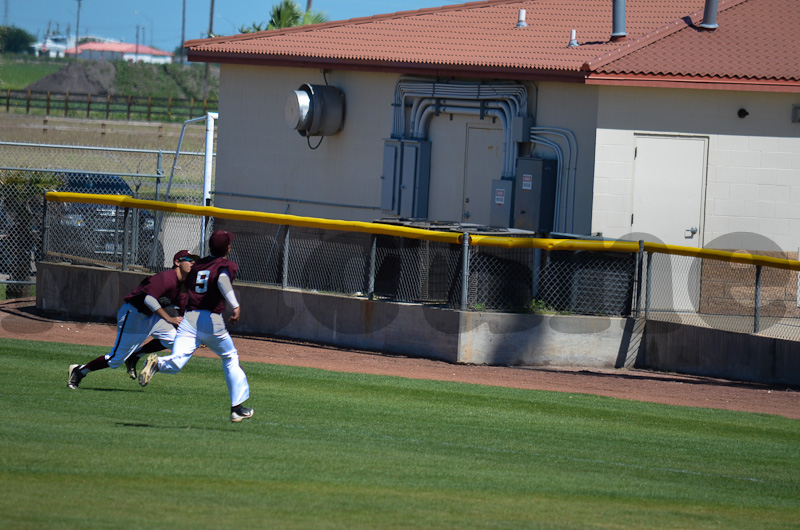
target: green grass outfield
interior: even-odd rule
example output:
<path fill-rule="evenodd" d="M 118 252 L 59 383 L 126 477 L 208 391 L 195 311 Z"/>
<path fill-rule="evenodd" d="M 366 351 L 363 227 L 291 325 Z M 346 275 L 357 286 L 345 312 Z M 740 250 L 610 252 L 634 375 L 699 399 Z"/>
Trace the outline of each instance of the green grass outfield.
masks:
<path fill-rule="evenodd" d="M 66 389 L 68 364 L 87 361 L 104 352 L 103 348 L 6 340 L 0 340 L 0 491 L 1 528 L 305 528 L 796 528 L 800 519 L 800 421 L 765 415 L 642 403 L 593 396 L 333 372 L 304 368 L 245 363 L 256 413 L 252 420 L 237 425 L 229 423 L 227 393 L 219 359 L 194 358 L 179 375 L 158 374 L 144 390 L 120 369 L 89 374 L 78 391 Z"/>

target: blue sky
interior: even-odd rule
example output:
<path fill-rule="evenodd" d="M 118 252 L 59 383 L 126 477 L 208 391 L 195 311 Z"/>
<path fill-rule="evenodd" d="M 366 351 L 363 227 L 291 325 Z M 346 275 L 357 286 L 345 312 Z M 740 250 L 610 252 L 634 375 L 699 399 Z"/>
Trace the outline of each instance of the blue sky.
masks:
<path fill-rule="evenodd" d="M 181 24 L 183 0 L 135 0 L 130 3 L 123 0 L 81 0 L 80 19 L 80 35 L 91 34 L 136 43 L 136 28 L 140 25 L 140 42 L 172 52 L 181 42 Z M 50 23 L 53 30 L 57 27 L 64 33 L 68 27 L 74 35 L 77 20 L 78 0 L 3 0 L 2 23 L 22 28 L 41 39 Z M 459 3 L 459 0 L 313 0 L 312 10 L 325 12 L 331 21 Z M 215 0 L 213 29 L 216 34 L 229 35 L 237 33 L 239 26 L 268 21 L 271 8 L 278 0 Z M 211 0 L 186 0 L 186 39 L 205 38 L 208 30 Z M 307 0 L 298 0 L 298 4 L 304 8 Z"/>

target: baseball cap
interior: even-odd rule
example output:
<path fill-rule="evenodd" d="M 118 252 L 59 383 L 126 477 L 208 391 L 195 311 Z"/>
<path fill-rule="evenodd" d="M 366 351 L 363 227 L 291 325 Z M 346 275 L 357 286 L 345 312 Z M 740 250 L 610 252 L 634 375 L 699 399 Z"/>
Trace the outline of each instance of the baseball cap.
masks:
<path fill-rule="evenodd" d="M 234 234 L 231 233 L 224 230 L 216 230 L 211 236 L 209 240 L 209 248 L 212 255 L 219 257 L 224 256 L 227 250 L 228 245 L 234 240 Z"/>
<path fill-rule="evenodd" d="M 195 261 L 199 259 L 199 256 L 191 254 L 188 250 L 180 250 L 173 256 L 173 261 L 177 260 L 184 261 Z"/>

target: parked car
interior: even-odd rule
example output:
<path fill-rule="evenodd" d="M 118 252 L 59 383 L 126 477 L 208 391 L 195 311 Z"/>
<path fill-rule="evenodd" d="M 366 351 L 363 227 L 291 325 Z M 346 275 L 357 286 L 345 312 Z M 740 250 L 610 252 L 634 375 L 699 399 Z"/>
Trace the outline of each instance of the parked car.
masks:
<path fill-rule="evenodd" d="M 51 222 L 48 250 L 78 261 L 83 259 L 89 262 L 121 262 L 123 250 L 123 239 L 126 234 L 124 227 L 124 209 L 109 205 L 76 203 L 58 203 L 58 223 Z M 156 270 L 164 267 L 164 253 L 162 244 L 155 236 L 155 216 L 147 210 L 130 209 L 127 234 L 128 263 L 148 267 L 151 263 Z M 58 187 L 58 191 L 81 193 L 108 194 L 136 196 L 130 186 L 120 176 L 63 173 L 63 184 Z"/>

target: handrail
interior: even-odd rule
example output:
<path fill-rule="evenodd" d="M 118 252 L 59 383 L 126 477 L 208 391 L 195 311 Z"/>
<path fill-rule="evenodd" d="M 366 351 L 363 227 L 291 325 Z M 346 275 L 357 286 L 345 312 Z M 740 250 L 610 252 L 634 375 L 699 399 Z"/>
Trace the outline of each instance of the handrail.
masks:
<path fill-rule="evenodd" d="M 462 233 L 431 230 L 369 222 L 336 220 L 281 214 L 190 205 L 132 198 L 124 195 L 90 194 L 54 191 L 46 193 L 46 200 L 53 202 L 71 202 L 112 205 L 128 208 L 136 208 L 211 217 L 345 231 L 411 238 L 451 244 L 461 244 Z M 483 235 L 470 235 L 469 244 L 475 246 L 514 248 L 536 248 L 548 251 L 566 251 L 579 250 L 625 252 L 634 253 L 639 251 L 639 242 L 612 240 L 589 240 L 491 236 Z M 757 255 L 745 252 L 735 252 L 644 242 L 644 250 L 649 252 L 696 257 L 759 266 L 765 266 L 787 270 L 800 271 L 800 261 Z"/>

